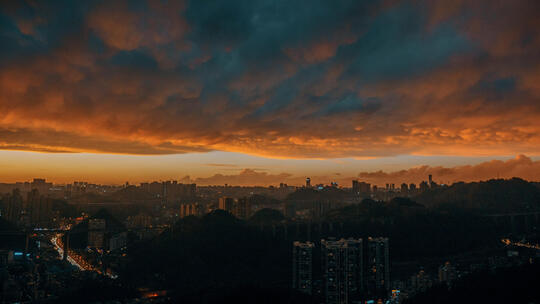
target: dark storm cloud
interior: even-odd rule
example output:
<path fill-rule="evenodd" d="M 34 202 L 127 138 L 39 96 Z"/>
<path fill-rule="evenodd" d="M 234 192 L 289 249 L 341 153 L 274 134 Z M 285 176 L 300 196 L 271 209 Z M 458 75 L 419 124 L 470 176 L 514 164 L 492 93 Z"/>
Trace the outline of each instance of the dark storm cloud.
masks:
<path fill-rule="evenodd" d="M 215 150 L 232 151 L 279 157 L 306 157 L 383 156 L 403 154 L 450 154 L 473 155 L 522 153 L 537 154 L 540 143 L 538 119 L 540 115 L 540 44 L 538 2 L 524 0 L 492 4 L 485 1 L 356 1 L 341 1 L 253 1 L 99 1 L 9 2 L 0 6 L 0 145 L 5 149 L 44 151 L 95 151 L 111 153 L 153 154 L 195 152 Z"/>

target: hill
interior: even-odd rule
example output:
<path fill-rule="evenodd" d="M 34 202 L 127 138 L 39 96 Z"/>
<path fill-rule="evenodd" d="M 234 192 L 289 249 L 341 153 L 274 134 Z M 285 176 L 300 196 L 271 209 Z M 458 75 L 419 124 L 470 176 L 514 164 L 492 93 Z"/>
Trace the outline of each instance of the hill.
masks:
<path fill-rule="evenodd" d="M 461 208 L 479 211 L 483 213 L 506 213 L 532 211 L 540 210 L 540 189 L 536 184 L 517 178 L 513 178 L 508 180 L 498 179 L 480 182 L 464 183 L 456 183 L 448 187 L 439 187 L 425 191 L 413 198 L 419 203 L 427 207 L 448 209 L 457 208 Z"/>
<path fill-rule="evenodd" d="M 199 303 L 214 302 L 218 303 L 220 297 L 227 295 L 231 298 L 235 298 L 239 295 L 229 294 L 229 291 L 240 288 L 244 290 L 273 288 L 288 289 L 290 285 L 291 242 L 271 238 L 224 211 L 217 210 L 201 218 L 187 217 L 179 220 L 171 230 L 163 233 L 157 238 L 130 248 L 128 256 L 133 259 L 121 277 L 130 278 L 135 285 L 145 284 L 150 288 L 157 288 L 171 290 L 175 297 L 185 303 L 195 302 Z M 281 299 L 285 304 L 287 299 Z"/>

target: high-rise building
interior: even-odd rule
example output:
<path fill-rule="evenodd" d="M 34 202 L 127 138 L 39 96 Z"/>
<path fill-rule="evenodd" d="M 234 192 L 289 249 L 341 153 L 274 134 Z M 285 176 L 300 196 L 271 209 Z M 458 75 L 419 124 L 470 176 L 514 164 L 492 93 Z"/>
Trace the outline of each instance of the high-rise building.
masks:
<path fill-rule="evenodd" d="M 48 197 L 40 195 L 38 189 L 33 189 L 27 193 L 27 200 L 26 204 L 28 213 L 30 217 L 30 222 L 34 225 L 46 226 L 49 222 L 51 218 L 52 214 L 52 200 Z"/>
<path fill-rule="evenodd" d="M 188 216 L 201 216 L 205 214 L 205 209 L 201 204 L 197 203 L 189 203 L 185 204 L 181 204 L 180 207 L 180 214 L 179 214 L 181 218 Z"/>
<path fill-rule="evenodd" d="M 248 217 L 251 216 L 251 203 L 248 198 L 239 198 L 235 205 L 234 210 L 234 215 L 239 218 L 244 219 L 250 218 Z"/>
<path fill-rule="evenodd" d="M 88 226 L 88 247 L 97 248 L 103 248 L 105 239 L 106 219 L 89 219 Z"/>
<path fill-rule="evenodd" d="M 6 194 L 2 199 L 2 203 L 0 207 L 1 211 L 0 212 L 0 216 L 14 223 L 19 222 L 23 208 L 23 202 L 22 197 L 18 188 L 15 189 L 13 189 L 11 194 Z"/>
<path fill-rule="evenodd" d="M 224 210 L 229 212 L 232 213 L 234 212 L 234 200 L 233 198 L 225 197 L 221 197 L 220 199 L 219 197 L 218 209 Z"/>
<path fill-rule="evenodd" d="M 355 195 L 364 196 L 369 196 L 371 192 L 371 184 L 369 183 L 364 182 L 360 182 L 357 180 L 353 180 L 352 183 L 352 188 L 353 192 Z"/>
<path fill-rule="evenodd" d="M 45 195 L 49 193 L 49 189 L 53 187 L 52 183 L 46 182 L 46 180 L 44 179 L 36 178 L 35 177 L 31 183 L 31 189 L 37 189 L 39 192 L 40 193 Z"/>
<path fill-rule="evenodd" d="M 408 194 L 409 190 L 409 188 L 407 184 L 406 183 L 402 183 L 401 185 L 401 189 L 400 191 L 402 195 L 404 194 Z"/>
<path fill-rule="evenodd" d="M 308 294 L 312 294 L 313 282 L 313 273 L 312 269 L 313 265 L 313 252 L 314 244 L 310 242 L 303 242 L 295 241 L 293 244 L 293 259 L 292 268 L 293 276 L 292 278 L 293 288 L 300 291 Z"/>
<path fill-rule="evenodd" d="M 363 287 L 363 260 L 362 239 L 354 239 L 350 238 L 337 240 L 333 239 L 321 240 L 321 249 L 323 273 L 324 291 L 327 304 L 347 304 L 359 297 Z"/>
<path fill-rule="evenodd" d="M 419 186 L 421 192 L 423 192 L 429 189 L 429 185 L 428 184 L 426 181 L 422 181 Z"/>
<path fill-rule="evenodd" d="M 366 282 L 368 290 L 379 292 L 385 291 L 389 291 L 390 287 L 389 241 L 389 238 L 379 237 L 377 238 L 368 238 L 366 273 Z"/>
<path fill-rule="evenodd" d="M 454 280 L 456 279 L 457 275 L 455 267 L 453 267 L 448 260 L 445 264 L 440 266 L 438 270 L 438 278 L 440 283 L 446 283 L 447 285 L 451 285 Z"/>
<path fill-rule="evenodd" d="M 433 282 L 429 274 L 427 274 L 422 268 L 419 272 L 411 277 L 411 288 L 416 292 L 425 292 L 425 291 L 433 286 Z"/>
<path fill-rule="evenodd" d="M 308 176 L 306 179 L 306 188 L 311 188 L 311 180 Z"/>

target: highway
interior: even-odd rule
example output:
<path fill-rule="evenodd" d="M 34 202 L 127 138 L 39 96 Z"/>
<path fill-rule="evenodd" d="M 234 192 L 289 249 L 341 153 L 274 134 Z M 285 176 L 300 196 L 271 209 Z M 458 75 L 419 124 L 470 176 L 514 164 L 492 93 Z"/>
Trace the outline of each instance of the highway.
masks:
<path fill-rule="evenodd" d="M 68 262 L 75 266 L 79 269 L 83 271 L 94 271 L 100 274 L 106 275 L 110 278 L 115 279 L 118 277 L 116 274 L 112 273 L 103 272 L 95 267 L 90 263 L 85 260 L 81 255 L 78 255 L 74 250 L 69 250 L 66 258 Z M 63 257 L 63 244 L 61 238 L 62 234 L 55 234 L 51 239 L 51 241 L 61 258 Z"/>
<path fill-rule="evenodd" d="M 504 238 L 500 240 L 506 245 L 508 246 L 512 245 L 513 246 L 522 247 L 532 249 L 540 250 L 540 245 L 538 244 L 533 244 L 521 242 L 513 242 L 509 239 L 508 238 Z"/>
<path fill-rule="evenodd" d="M 100 271 L 94 267 L 89 263 L 81 256 L 77 254 L 73 251 L 69 249 L 67 259 L 71 264 L 84 271 L 95 271 L 101 274 L 101 271 Z M 61 234 L 56 234 L 51 240 L 55 248 L 58 252 L 60 255 L 60 257 L 63 257 L 63 250 L 62 248 L 63 246 L 61 238 Z"/>

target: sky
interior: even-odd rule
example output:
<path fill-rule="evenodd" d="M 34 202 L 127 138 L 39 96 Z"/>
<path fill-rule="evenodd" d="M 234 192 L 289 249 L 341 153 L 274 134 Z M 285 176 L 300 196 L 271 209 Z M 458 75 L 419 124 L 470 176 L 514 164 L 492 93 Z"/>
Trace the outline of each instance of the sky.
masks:
<path fill-rule="evenodd" d="M 0 183 L 43 177 L 59 183 L 82 179 L 100 184 L 175 179 L 206 184 L 275 184 L 281 181 L 299 185 L 307 175 L 321 182 L 359 178 L 381 184 L 386 180 L 394 182 L 418 182 L 427 172 L 436 171 L 444 182 L 518 176 L 540 181 L 540 2 L 532 0 L 500 1 L 390 1 L 365 1 L 218 0 L 212 1 L 3 1 L 0 5 Z"/>

